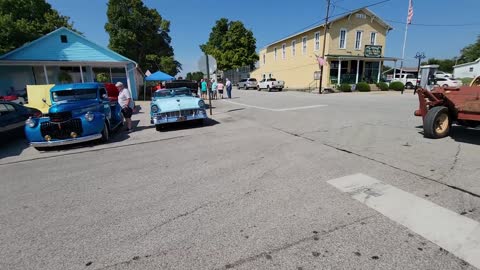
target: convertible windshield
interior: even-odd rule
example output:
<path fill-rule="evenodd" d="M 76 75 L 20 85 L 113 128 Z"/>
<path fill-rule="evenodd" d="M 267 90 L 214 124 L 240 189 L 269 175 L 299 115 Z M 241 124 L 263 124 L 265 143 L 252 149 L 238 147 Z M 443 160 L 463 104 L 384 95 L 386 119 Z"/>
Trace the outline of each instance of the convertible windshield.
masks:
<path fill-rule="evenodd" d="M 96 99 L 97 97 L 97 89 L 76 89 L 74 90 L 68 90 L 56 91 L 52 93 L 53 100 L 56 102 L 68 100 L 79 100 Z"/>
<path fill-rule="evenodd" d="M 181 88 L 183 89 L 171 89 L 159 90 L 155 92 L 155 97 L 159 98 L 177 96 L 192 96 L 191 90 L 186 88 Z"/>

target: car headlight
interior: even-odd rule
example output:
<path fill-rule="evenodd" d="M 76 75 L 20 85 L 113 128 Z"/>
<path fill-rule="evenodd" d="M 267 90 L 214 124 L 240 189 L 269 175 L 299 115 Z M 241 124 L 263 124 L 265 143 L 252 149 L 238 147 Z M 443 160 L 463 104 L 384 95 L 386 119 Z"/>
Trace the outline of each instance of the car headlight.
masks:
<path fill-rule="evenodd" d="M 203 100 L 199 100 L 198 105 L 200 108 L 204 108 L 205 106 L 205 102 Z"/>
<path fill-rule="evenodd" d="M 85 119 L 90 122 L 94 120 L 94 114 L 91 112 L 87 112 L 85 115 Z"/>
<path fill-rule="evenodd" d="M 36 126 L 37 122 L 36 120 L 35 120 L 31 117 L 29 117 L 26 121 L 26 125 L 27 125 L 32 128 Z"/>
<path fill-rule="evenodd" d="M 156 113 L 160 111 L 159 107 L 156 105 L 152 105 L 151 107 L 151 111 L 152 113 Z"/>

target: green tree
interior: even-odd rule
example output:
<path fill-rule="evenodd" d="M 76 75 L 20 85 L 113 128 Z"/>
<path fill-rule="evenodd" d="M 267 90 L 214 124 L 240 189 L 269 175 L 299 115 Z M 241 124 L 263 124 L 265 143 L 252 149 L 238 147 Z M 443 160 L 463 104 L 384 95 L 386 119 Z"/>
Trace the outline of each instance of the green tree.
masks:
<path fill-rule="evenodd" d="M 220 70 L 227 70 L 244 66 L 253 66 L 258 59 L 258 56 L 256 52 L 256 40 L 251 30 L 247 30 L 242 22 L 238 21 L 229 21 L 225 18 L 222 18 L 217 21 L 211 32 L 207 43 L 200 45 L 201 50 L 206 53 L 213 56 L 217 62 L 217 68 Z"/>
<path fill-rule="evenodd" d="M 461 53 L 460 57 L 458 59 L 458 64 L 472 62 L 480 58 L 480 34 L 477 38 L 476 42 L 467 46 L 462 49 L 460 53 Z"/>
<path fill-rule="evenodd" d="M 44 0 L 0 0 L 0 55 L 19 47 L 61 27 L 66 27 L 73 30 L 73 23 L 69 22 L 70 18 L 66 16 L 61 15 Z"/>
<path fill-rule="evenodd" d="M 451 59 L 439 59 L 431 58 L 427 60 L 429 61 L 423 62 L 422 61 L 422 65 L 431 65 L 436 64 L 434 65 L 439 65 L 439 70 L 450 73 L 453 72 L 453 67 L 455 64 L 455 60 Z"/>
<path fill-rule="evenodd" d="M 137 62 L 144 70 L 160 70 L 174 76 L 181 70 L 181 64 L 174 59 L 174 51 L 171 45 L 170 28 L 170 22 L 162 18 L 156 9 L 151 9 L 145 6 L 142 0 L 109 0 L 108 4 L 107 13 L 108 21 L 105 26 L 105 30 L 110 34 L 109 47 L 115 51 Z"/>
<path fill-rule="evenodd" d="M 204 73 L 200 71 L 196 72 L 192 72 L 192 73 L 190 72 L 186 74 L 186 78 L 187 80 L 200 81 L 203 77 L 204 79 Z"/>

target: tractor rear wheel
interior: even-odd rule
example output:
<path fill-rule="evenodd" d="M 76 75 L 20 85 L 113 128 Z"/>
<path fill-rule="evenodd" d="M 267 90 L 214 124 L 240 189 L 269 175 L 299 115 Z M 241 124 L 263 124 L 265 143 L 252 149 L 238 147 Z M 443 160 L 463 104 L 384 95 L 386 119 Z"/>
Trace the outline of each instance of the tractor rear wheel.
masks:
<path fill-rule="evenodd" d="M 448 136 L 450 129 L 452 123 L 448 112 L 448 108 L 443 106 L 437 106 L 439 107 L 434 107 L 430 109 L 427 113 L 425 117 L 424 124 L 424 136 L 428 138 L 436 139 L 441 138 Z"/>

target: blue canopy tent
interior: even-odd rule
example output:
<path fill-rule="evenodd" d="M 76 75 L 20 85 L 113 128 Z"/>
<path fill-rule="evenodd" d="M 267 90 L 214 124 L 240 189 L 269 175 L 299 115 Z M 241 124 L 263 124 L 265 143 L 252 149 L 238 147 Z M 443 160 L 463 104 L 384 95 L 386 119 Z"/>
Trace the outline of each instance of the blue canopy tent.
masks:
<path fill-rule="evenodd" d="M 146 98 L 146 81 L 167 81 L 174 80 L 175 78 L 161 71 L 158 71 L 150 75 L 145 78 L 144 89 L 144 101 Z"/>

